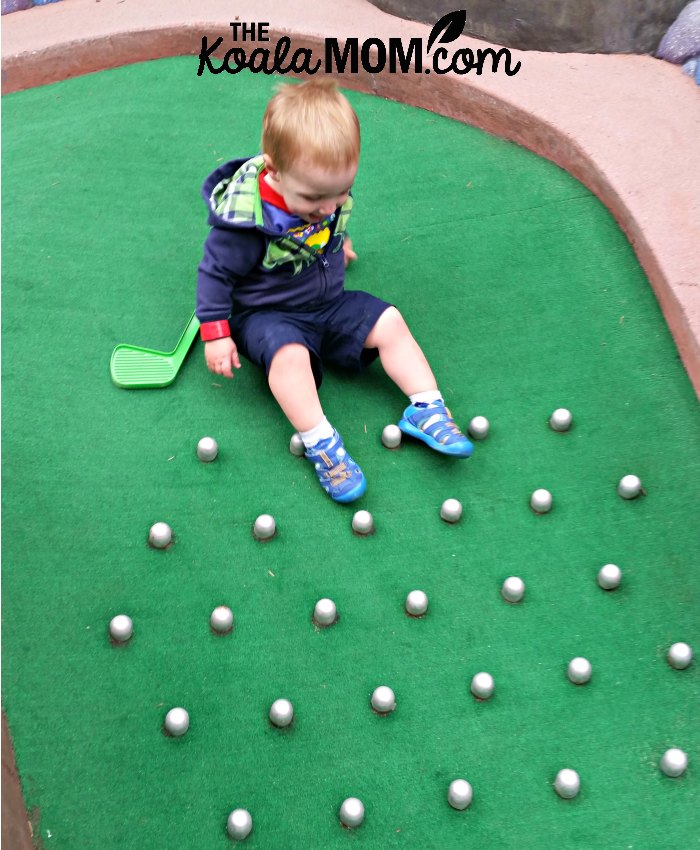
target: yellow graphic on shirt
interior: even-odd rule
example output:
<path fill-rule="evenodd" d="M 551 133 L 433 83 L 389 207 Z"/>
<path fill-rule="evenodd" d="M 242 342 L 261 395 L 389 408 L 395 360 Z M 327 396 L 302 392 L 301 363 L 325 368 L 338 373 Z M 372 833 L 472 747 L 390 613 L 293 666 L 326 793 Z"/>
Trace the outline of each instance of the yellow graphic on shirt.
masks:
<path fill-rule="evenodd" d="M 304 268 L 315 262 L 313 254 L 298 244 L 299 234 L 308 228 L 312 230 L 314 226 L 309 224 L 306 228 L 302 225 L 279 237 L 271 239 L 268 244 L 261 266 L 266 270 L 271 271 L 287 263 L 292 263 L 292 274 L 296 275 Z M 343 239 L 353 204 L 353 199 L 351 195 L 343 205 L 335 223 L 334 237 L 339 237 L 333 249 L 334 253 L 342 251 Z M 315 244 L 306 243 L 313 253 L 322 253 L 328 245 L 330 238 L 330 228 L 322 225 L 321 230 L 314 233 L 309 234 Z"/>
<path fill-rule="evenodd" d="M 288 233 L 292 238 L 303 241 L 306 246 L 317 253 L 322 253 L 329 241 L 330 237 L 330 228 L 327 226 L 319 230 L 315 231 L 308 225 L 289 229 Z"/>

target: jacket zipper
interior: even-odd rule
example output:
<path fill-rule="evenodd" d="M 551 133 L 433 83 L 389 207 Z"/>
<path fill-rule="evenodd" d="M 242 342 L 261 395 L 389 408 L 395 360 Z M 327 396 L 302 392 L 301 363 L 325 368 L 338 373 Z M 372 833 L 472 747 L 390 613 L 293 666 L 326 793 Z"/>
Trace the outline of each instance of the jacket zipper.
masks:
<path fill-rule="evenodd" d="M 326 271 L 329 267 L 329 263 L 324 254 L 319 254 L 311 249 L 304 243 L 293 238 L 287 235 L 283 241 L 290 243 L 301 249 L 311 255 L 315 261 L 320 261 L 322 266 L 321 273 L 321 294 L 319 300 L 324 300 L 326 296 L 328 288 L 327 276 Z"/>

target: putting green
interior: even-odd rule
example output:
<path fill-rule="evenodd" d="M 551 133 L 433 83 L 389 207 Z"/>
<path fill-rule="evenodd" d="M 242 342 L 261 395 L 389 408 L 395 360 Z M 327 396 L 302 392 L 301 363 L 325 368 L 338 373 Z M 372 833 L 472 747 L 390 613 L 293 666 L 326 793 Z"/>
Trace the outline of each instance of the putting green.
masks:
<path fill-rule="evenodd" d="M 397 303 L 426 353 L 458 422 L 480 413 L 491 420 L 491 433 L 468 462 L 445 459 L 412 442 L 391 453 L 380 444 L 381 429 L 398 419 L 406 401 L 376 364 L 360 379 L 328 371 L 321 390 L 324 407 L 368 477 L 367 495 L 345 509 L 325 498 L 308 463 L 287 451 L 291 432 L 258 370 L 246 363 L 232 383 L 208 374 L 198 341 L 172 386 L 162 390 L 122 390 L 110 383 L 109 356 L 118 342 L 171 351 L 193 309 L 196 272 L 207 230 L 200 183 L 222 160 L 257 153 L 263 108 L 279 79 L 250 75 L 197 78 L 194 56 L 135 65 L 3 97 L 3 702 L 12 732 L 25 800 L 44 848 L 191 850 L 229 846 L 224 824 L 232 808 L 249 808 L 254 821 L 249 848 L 586 848 L 690 848 L 699 836 L 699 665 L 677 672 L 664 661 L 668 645 L 680 639 L 700 649 L 697 504 L 700 458 L 697 402 L 648 283 L 626 239 L 598 200 L 565 172 L 511 144 L 424 111 L 349 92 L 363 127 L 363 149 L 350 230 L 359 257 L 346 282 Z M 691 768 L 677 781 L 660 774 L 657 761 L 671 745 L 689 752 Z M 349 795 L 363 799 L 367 819 L 355 832 L 340 828 L 337 810 Z M 578 770 L 583 788 L 575 801 L 558 799 L 551 782 L 564 766 Z M 135 636 L 124 648 L 110 647 L 106 624 L 118 612 L 132 616 Z M 182 739 L 165 738 L 160 727 L 172 706 L 187 707 L 192 726 Z M 475 801 L 462 813 L 446 804 L 447 786 L 457 776 L 471 781 Z M 267 711 L 278 696 L 293 701 L 296 721 L 284 732 L 268 725 Z M 369 709 L 370 693 L 380 683 L 394 688 L 398 709 L 383 719 Z M 316 600 L 333 598 L 341 617 L 334 627 L 316 631 L 310 618 Z M 231 636 L 213 637 L 208 614 L 220 604 L 231 605 L 237 622 Z M 171 523 L 176 542 L 165 552 L 147 548 L 147 530 L 155 520 Z M 483 669 L 496 679 L 495 697 L 480 704 L 469 693 L 470 677 Z M 577 655 L 593 664 L 592 682 L 578 688 L 566 680 L 566 664 Z M 628 503 L 614 492 L 620 476 L 640 474 L 648 494 Z M 275 515 L 279 533 L 265 545 L 252 539 L 251 524 L 261 512 Z M 426 591 L 431 607 L 423 620 L 404 615 L 403 600 L 414 587 Z M 525 601 L 508 606 L 498 591 L 509 574 L 526 580 Z M 606 594 L 594 578 L 605 562 L 622 567 L 622 587 Z M 349 530 L 354 508 L 372 511 L 377 533 L 362 539 Z M 552 513 L 537 517 L 528 508 L 529 493 L 541 486 L 554 493 Z M 205 433 L 218 439 L 221 453 L 212 465 L 197 461 L 195 444 Z M 548 429 L 547 418 L 560 405 L 573 410 L 574 427 L 563 435 Z M 465 513 L 455 526 L 438 519 L 445 498 L 459 498 Z"/>

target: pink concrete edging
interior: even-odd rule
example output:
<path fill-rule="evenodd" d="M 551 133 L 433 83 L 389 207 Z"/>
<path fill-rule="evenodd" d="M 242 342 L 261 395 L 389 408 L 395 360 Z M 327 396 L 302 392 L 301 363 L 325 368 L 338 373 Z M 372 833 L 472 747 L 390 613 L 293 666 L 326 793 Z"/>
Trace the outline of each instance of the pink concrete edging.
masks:
<path fill-rule="evenodd" d="M 343 74 L 342 86 L 397 100 L 460 120 L 515 142 L 558 164 L 580 180 L 608 207 L 627 236 L 650 281 L 697 394 L 700 396 L 700 111 L 700 89 L 675 66 L 646 56 L 569 54 L 510 51 L 523 65 L 518 74 L 418 75 L 409 73 Z M 292 38 L 292 49 L 309 46 L 319 58 L 325 38 L 376 38 L 387 44 L 390 38 L 421 38 L 426 43 L 431 27 L 386 15 L 365 0 L 317 0 L 312 4 L 285 3 L 273 0 L 197 0 L 66 0 L 5 16 L 2 23 L 2 90 L 7 93 L 133 62 L 200 52 L 202 35 L 224 37 L 224 50 L 232 46 L 230 21 L 269 22 L 270 47 L 284 34 Z M 449 47 L 487 48 L 489 44 L 462 36 Z"/>

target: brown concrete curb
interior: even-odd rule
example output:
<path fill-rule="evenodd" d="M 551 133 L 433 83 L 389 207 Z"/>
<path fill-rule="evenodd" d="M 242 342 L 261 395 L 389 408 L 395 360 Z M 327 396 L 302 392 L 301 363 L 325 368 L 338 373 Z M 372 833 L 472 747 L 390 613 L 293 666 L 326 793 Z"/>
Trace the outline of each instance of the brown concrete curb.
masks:
<path fill-rule="evenodd" d="M 514 60 L 522 61 L 522 70 L 511 78 L 502 73 L 476 75 L 343 74 L 341 85 L 415 105 L 466 122 L 513 141 L 560 165 L 587 186 L 611 211 L 631 243 L 651 283 L 696 392 L 700 395 L 700 150 L 700 95 L 693 81 L 675 67 L 650 57 L 512 52 Z M 277 0 L 239 0 L 234 9 L 227 0 L 99 0 L 66 0 L 3 17 L 2 33 L 2 92 L 11 92 L 89 72 L 154 58 L 199 53 L 202 35 L 223 35 L 226 48 L 232 46 L 229 23 L 234 16 L 244 22 L 270 22 L 271 47 L 283 34 L 292 37 L 293 47 L 308 46 L 320 58 L 325 37 L 366 39 L 421 38 L 426 43 L 430 27 L 386 15 L 365 0 L 319 0 L 312 4 L 281 3 Z M 488 44 L 464 37 L 452 46 L 483 48 Z"/>
<path fill-rule="evenodd" d="M 0 844 L 10 850 L 33 850 L 34 846 L 31 841 L 29 820 L 26 815 L 14 754 L 4 711 L 1 718 L 2 726 L 2 772 L 1 776 L 2 792 L 2 804 L 1 808 L 2 824 Z"/>

